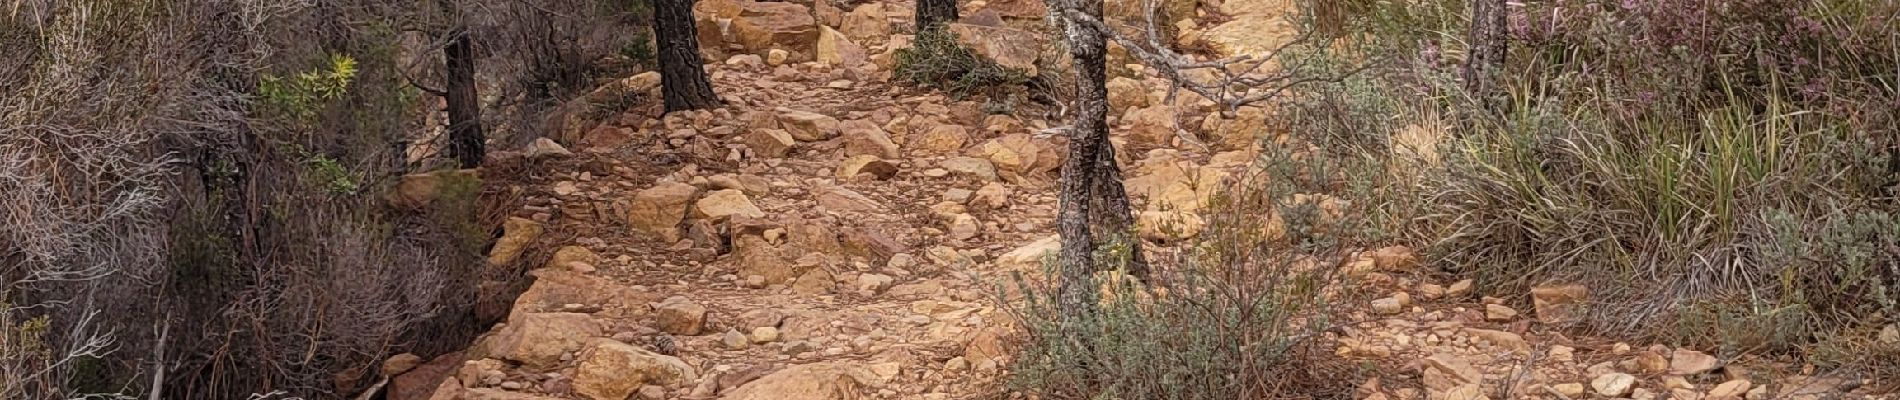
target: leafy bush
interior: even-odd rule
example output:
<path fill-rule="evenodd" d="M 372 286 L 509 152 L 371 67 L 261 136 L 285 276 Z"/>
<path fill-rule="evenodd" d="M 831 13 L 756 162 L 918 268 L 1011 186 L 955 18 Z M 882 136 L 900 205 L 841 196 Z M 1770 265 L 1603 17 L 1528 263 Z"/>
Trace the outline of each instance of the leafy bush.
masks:
<path fill-rule="evenodd" d="M 356 76 L 356 60 L 346 55 L 333 55 L 327 68 L 303 72 L 287 77 L 263 73 L 257 86 L 258 96 L 265 110 L 276 113 L 273 117 L 282 118 L 290 122 L 306 124 L 314 122 L 317 113 L 326 103 L 340 98 L 347 93 L 351 82 Z"/>
<path fill-rule="evenodd" d="M 923 86 L 941 89 L 959 95 L 966 95 L 980 90 L 987 91 L 1003 87 L 1020 85 L 1027 81 L 1027 76 L 1022 72 L 1001 66 L 960 45 L 956 35 L 940 25 L 920 32 L 915 37 L 910 48 L 896 50 L 894 74 L 899 79 Z"/>
<path fill-rule="evenodd" d="M 1406 125 L 1455 126 L 1454 134 L 1435 149 L 1443 161 L 1418 181 L 1419 217 L 1405 232 L 1429 246 L 1437 265 L 1475 276 L 1482 290 L 1523 302 L 1527 288 L 1544 283 L 1582 283 L 1592 288 L 1593 311 L 1581 327 L 1594 332 L 1666 340 L 1734 353 L 1767 350 L 1827 357 L 1814 344 L 1848 343 L 1899 316 L 1900 258 L 1896 195 L 1896 124 L 1900 118 L 1900 42 L 1893 39 L 1900 3 L 1839 0 L 1679 0 L 1636 2 L 1569 0 L 1530 2 L 1510 10 L 1511 47 L 1501 80 L 1510 95 L 1509 108 L 1484 111 L 1456 83 L 1458 49 L 1443 45 L 1464 40 L 1464 1 L 1433 0 L 1414 4 L 1382 4 L 1368 10 L 1360 48 L 1389 63 L 1367 78 L 1378 90 L 1327 88 L 1300 91 L 1293 131 L 1330 130 L 1391 145 Z"/>

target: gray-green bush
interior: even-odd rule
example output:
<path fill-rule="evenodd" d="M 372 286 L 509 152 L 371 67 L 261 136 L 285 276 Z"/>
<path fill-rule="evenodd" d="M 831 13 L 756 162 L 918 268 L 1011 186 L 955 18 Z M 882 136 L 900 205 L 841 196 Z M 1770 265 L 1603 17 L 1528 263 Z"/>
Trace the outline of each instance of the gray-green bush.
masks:
<path fill-rule="evenodd" d="M 1051 399 L 1206 399 L 1339 397 L 1373 373 L 1334 357 L 1327 333 L 1344 314 L 1336 306 L 1361 300 L 1337 272 L 1364 244 L 1383 239 L 1375 226 L 1391 223 L 1375 219 L 1377 203 L 1346 198 L 1370 198 L 1387 180 L 1366 181 L 1364 185 L 1341 185 L 1335 177 L 1384 172 L 1371 158 L 1346 159 L 1277 149 L 1260 157 L 1258 167 L 1234 180 L 1240 184 L 1212 201 L 1205 226 L 1195 238 L 1151 261 L 1155 268 L 1143 283 L 1114 270 L 1098 273 L 1088 282 L 1091 307 L 1077 311 L 1062 308 L 1060 283 L 1019 276 L 1005 292 L 1022 294 L 1021 300 L 1004 302 L 1027 334 L 1011 366 L 1013 387 Z M 1060 276 L 1052 259 L 1040 276 Z"/>

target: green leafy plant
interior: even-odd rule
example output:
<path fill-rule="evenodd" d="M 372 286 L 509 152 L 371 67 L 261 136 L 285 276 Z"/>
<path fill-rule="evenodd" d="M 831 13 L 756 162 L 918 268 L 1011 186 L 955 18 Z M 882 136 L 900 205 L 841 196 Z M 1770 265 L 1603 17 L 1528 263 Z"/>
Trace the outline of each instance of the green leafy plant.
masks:
<path fill-rule="evenodd" d="M 651 68 L 657 65 L 657 52 L 655 48 L 651 32 L 646 30 L 639 30 L 627 38 L 625 43 L 619 49 L 619 55 L 643 67 Z"/>
<path fill-rule="evenodd" d="M 361 189 L 349 171 L 343 167 L 334 159 L 321 155 L 310 154 L 305 156 L 305 164 L 310 168 L 310 172 L 314 175 L 313 179 L 325 188 L 328 193 L 346 195 L 356 193 Z"/>
<path fill-rule="evenodd" d="M 307 124 L 314 120 L 318 111 L 328 102 L 339 99 L 346 93 L 351 82 L 357 76 L 356 60 L 346 55 L 332 55 L 325 68 L 299 73 L 288 77 L 266 74 L 260 77 L 257 92 L 261 101 L 269 110 L 297 122 Z"/>

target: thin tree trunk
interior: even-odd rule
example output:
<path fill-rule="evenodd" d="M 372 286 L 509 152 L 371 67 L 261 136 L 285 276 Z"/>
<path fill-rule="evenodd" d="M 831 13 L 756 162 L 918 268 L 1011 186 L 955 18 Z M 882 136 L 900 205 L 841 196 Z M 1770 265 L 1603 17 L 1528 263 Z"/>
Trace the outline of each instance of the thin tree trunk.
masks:
<path fill-rule="evenodd" d="M 1112 146 L 1108 144 L 1106 70 L 1106 42 L 1100 34 L 1078 23 L 1066 23 L 1064 27 L 1077 73 L 1076 92 L 1073 108 L 1076 112 L 1070 135 L 1069 153 L 1062 172 L 1058 220 L 1062 249 L 1059 256 L 1063 273 L 1062 306 L 1070 312 L 1079 312 L 1091 306 L 1093 287 L 1086 285 L 1098 265 L 1094 256 L 1101 239 L 1094 234 L 1097 229 L 1106 232 L 1103 237 L 1116 236 L 1111 227 L 1094 224 L 1105 220 L 1103 212 L 1114 212 L 1114 201 L 1105 201 L 1100 197 L 1120 188 L 1119 172 L 1114 170 Z M 1076 12 L 1098 18 L 1102 14 L 1103 0 L 1062 0 L 1053 12 Z M 1113 183 L 1097 182 L 1115 178 Z"/>
<path fill-rule="evenodd" d="M 669 112 L 717 107 L 722 104 L 705 73 L 692 12 L 693 0 L 653 0 L 655 36 L 657 42 L 665 110 Z"/>
<path fill-rule="evenodd" d="M 936 25 L 955 22 L 960 18 L 956 0 L 918 0 L 914 10 L 914 18 L 916 30 L 920 32 Z"/>
<path fill-rule="evenodd" d="M 1502 112 L 1506 102 L 1497 79 L 1502 69 L 1508 49 L 1507 22 L 1507 0 L 1471 0 L 1471 22 L 1467 38 L 1469 46 L 1466 63 L 1463 67 L 1462 76 L 1467 93 L 1472 96 L 1487 110 L 1493 112 Z"/>
<path fill-rule="evenodd" d="M 479 167 L 485 156 L 485 137 L 481 123 L 481 113 L 476 85 L 475 69 L 472 42 L 465 27 L 458 26 L 450 32 L 451 38 L 443 53 L 447 72 L 445 89 L 448 108 L 449 140 L 448 153 L 457 159 L 463 168 Z"/>

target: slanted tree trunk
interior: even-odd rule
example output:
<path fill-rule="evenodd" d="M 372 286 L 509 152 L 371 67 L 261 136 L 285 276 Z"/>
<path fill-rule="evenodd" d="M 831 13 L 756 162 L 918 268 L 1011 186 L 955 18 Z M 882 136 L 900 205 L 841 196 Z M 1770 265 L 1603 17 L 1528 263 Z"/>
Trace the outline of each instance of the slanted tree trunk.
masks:
<path fill-rule="evenodd" d="M 1487 111 L 1501 112 L 1505 102 L 1505 96 L 1497 79 L 1503 67 L 1508 48 L 1507 23 L 1507 0 L 1471 0 L 1471 23 L 1467 38 L 1469 46 L 1466 63 L 1463 67 L 1462 76 L 1467 93 L 1475 98 Z"/>
<path fill-rule="evenodd" d="M 1058 228 L 1063 246 L 1058 257 L 1063 271 L 1062 306 L 1075 312 L 1087 308 L 1094 288 L 1084 284 L 1100 265 L 1127 262 L 1130 274 L 1145 275 L 1147 267 L 1140 256 L 1140 242 L 1127 235 L 1133 223 L 1106 122 L 1108 111 L 1106 80 L 1106 38 L 1085 24 L 1070 21 L 1063 24 L 1077 74 L 1074 104 L 1075 119 L 1071 125 L 1069 151 L 1061 176 Z M 1103 0 L 1062 0 L 1051 4 L 1057 13 L 1078 13 L 1100 19 L 1103 7 Z M 1096 260 L 1097 249 L 1116 244 L 1133 257 L 1125 260 Z"/>
<path fill-rule="evenodd" d="M 722 104 L 705 73 L 692 12 L 693 0 L 653 0 L 654 25 L 662 83 L 665 111 L 669 112 L 717 107 Z"/>
<path fill-rule="evenodd" d="M 476 85 L 475 59 L 471 40 L 465 27 L 459 24 L 449 32 L 450 40 L 443 51 L 446 71 L 445 94 L 448 110 L 448 127 L 449 139 L 448 154 L 458 160 L 461 167 L 472 168 L 480 166 L 485 156 L 485 137 L 481 123 L 481 113 Z"/>
<path fill-rule="evenodd" d="M 917 0 L 914 12 L 914 20 L 917 31 L 921 32 L 933 26 L 955 22 L 960 18 L 956 0 Z"/>

